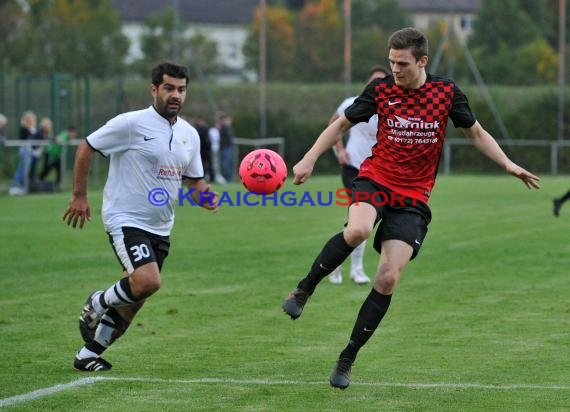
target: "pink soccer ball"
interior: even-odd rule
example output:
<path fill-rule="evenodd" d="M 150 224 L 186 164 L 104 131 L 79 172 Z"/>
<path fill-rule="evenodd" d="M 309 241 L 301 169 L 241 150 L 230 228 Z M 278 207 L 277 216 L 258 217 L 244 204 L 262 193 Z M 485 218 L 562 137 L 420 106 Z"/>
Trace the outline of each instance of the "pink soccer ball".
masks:
<path fill-rule="evenodd" d="M 280 189 L 283 185 L 287 177 L 287 167 L 282 157 L 277 153 L 268 149 L 257 149 L 247 154 L 241 162 L 239 170 L 239 176 L 245 188 L 254 193 L 259 194 L 270 194 Z"/>

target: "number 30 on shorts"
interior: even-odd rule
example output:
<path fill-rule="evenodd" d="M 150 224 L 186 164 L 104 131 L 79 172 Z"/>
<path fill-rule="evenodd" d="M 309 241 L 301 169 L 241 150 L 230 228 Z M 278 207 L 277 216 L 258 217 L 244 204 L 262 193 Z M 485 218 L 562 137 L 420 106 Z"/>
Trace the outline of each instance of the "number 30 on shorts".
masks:
<path fill-rule="evenodd" d="M 134 263 L 141 261 L 142 259 L 149 258 L 151 254 L 149 248 L 146 243 L 140 243 L 142 244 L 138 245 L 131 246 L 129 250 L 130 250 L 133 260 Z"/>

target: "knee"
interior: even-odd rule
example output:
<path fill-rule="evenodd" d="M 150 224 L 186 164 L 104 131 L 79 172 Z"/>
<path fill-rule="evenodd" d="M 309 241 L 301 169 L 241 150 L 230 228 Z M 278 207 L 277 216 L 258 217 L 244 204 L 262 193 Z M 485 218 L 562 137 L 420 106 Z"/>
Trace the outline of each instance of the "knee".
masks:
<path fill-rule="evenodd" d="M 392 294 L 397 284 L 401 274 L 402 268 L 399 268 L 387 265 L 382 265 L 379 270 L 376 277 L 375 282 L 375 286 L 381 293 L 386 294 Z"/>
<path fill-rule="evenodd" d="M 371 233 L 371 228 L 367 228 L 362 226 L 356 227 L 351 227 L 349 226 L 345 229 L 344 234 L 346 242 L 352 246 L 356 247 L 364 241 L 367 240 Z"/>
<path fill-rule="evenodd" d="M 161 285 L 160 276 L 146 276 L 134 278 L 131 278 L 131 287 L 133 294 L 137 300 L 144 299 L 154 294 L 159 290 Z"/>
<path fill-rule="evenodd" d="M 149 296 L 153 294 L 159 290 L 161 286 L 161 282 L 159 277 L 155 277 L 147 282 L 146 286 L 146 290 Z"/>
<path fill-rule="evenodd" d="M 392 294 L 396 286 L 398 278 L 394 276 L 386 276 L 388 277 L 377 278 L 375 282 L 375 287 L 376 285 L 377 290 L 384 294 Z"/>

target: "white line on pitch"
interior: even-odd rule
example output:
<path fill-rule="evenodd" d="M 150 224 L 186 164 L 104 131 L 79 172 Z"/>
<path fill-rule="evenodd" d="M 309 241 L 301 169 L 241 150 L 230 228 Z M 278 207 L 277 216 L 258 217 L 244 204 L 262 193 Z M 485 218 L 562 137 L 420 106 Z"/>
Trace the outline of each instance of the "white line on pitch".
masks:
<path fill-rule="evenodd" d="M 570 385 L 546 385 L 520 384 L 498 385 L 474 383 L 409 383 L 387 382 L 351 382 L 351 386 L 392 387 L 399 387 L 417 389 L 485 389 L 501 391 L 518 390 L 570 390 Z M 320 381 L 275 380 L 247 379 L 209 378 L 185 379 L 170 379 L 135 377 L 102 377 L 102 380 L 135 381 L 154 383 L 176 383 L 183 384 L 206 383 L 220 383 L 240 385 L 328 385 L 328 382 Z"/>
<path fill-rule="evenodd" d="M 31 400 L 53 394 L 84 385 L 91 384 L 107 378 L 101 377 L 86 377 L 64 384 L 60 384 L 26 393 L 2 399 L 0 399 L 0 407 L 8 406 L 14 404 Z"/>
<path fill-rule="evenodd" d="M 7 406 L 35 399 L 78 387 L 103 381 L 132 381 L 152 383 L 183 384 L 216 384 L 249 385 L 328 385 L 328 382 L 318 381 L 278 380 L 247 379 L 208 378 L 186 379 L 170 379 L 138 377 L 118 377 L 99 376 L 83 378 L 64 384 L 60 384 L 0 400 L 0 407 Z M 397 387 L 415 389 L 477 389 L 503 391 L 522 390 L 570 390 L 570 385 L 547 385 L 519 384 L 497 385 L 474 383 L 409 383 L 387 382 L 353 382 L 350 386 L 387 387 Z"/>

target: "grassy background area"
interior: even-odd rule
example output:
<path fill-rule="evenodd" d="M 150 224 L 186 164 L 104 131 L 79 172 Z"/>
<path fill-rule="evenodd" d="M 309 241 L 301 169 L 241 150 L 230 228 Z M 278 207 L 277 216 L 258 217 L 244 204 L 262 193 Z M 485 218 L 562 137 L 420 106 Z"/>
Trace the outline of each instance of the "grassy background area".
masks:
<path fill-rule="evenodd" d="M 107 374 L 83 374 L 72 370 L 74 352 L 82 345 L 76 322 L 87 293 L 110 285 L 120 277 L 119 268 L 100 222 L 100 190 L 90 195 L 94 217 L 84 230 L 71 230 L 60 221 L 70 195 L 65 193 L 14 197 L 0 196 L 2 237 L 0 279 L 0 405 L 7 410 L 115 410 L 128 411 L 233 410 L 253 411 L 410 410 L 466 411 L 511 410 L 568 410 L 570 395 L 569 283 L 568 275 L 570 203 L 557 220 L 552 215 L 552 198 L 563 193 L 570 185 L 567 177 L 545 177 L 541 191 L 530 192 L 512 177 L 441 176 L 431 202 L 434 217 L 420 255 L 406 269 L 384 322 L 359 356 L 353 370 L 351 386 L 344 392 L 328 387 L 328 376 L 338 355 L 346 343 L 359 307 L 370 289 L 346 282 L 338 286 L 322 282 L 299 320 L 293 322 L 281 312 L 280 303 L 306 271 L 325 240 L 342 228 L 347 210 L 341 207 L 226 206 L 216 215 L 188 205 L 178 208 L 170 255 L 164 267 L 162 289 L 150 299 L 130 330 L 104 355 L 114 366 Z M 340 186 L 340 177 L 315 177 L 302 187 L 286 186 L 284 190 L 334 191 Z M 364 263 L 372 275 L 378 259 L 369 241 Z M 55 391 L 33 399 L 33 391 L 44 388 Z M 222 189 L 245 191 L 236 184 Z M 104 379 L 80 381 L 93 375 Z M 53 386 L 71 383 L 69 388 Z"/>

